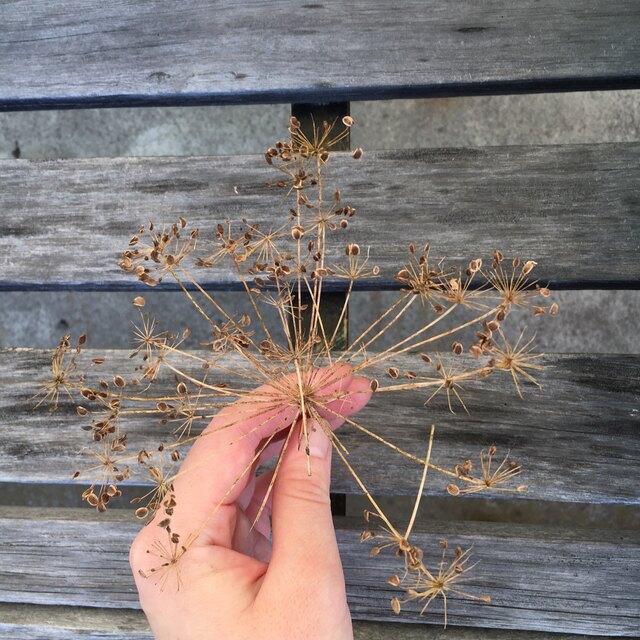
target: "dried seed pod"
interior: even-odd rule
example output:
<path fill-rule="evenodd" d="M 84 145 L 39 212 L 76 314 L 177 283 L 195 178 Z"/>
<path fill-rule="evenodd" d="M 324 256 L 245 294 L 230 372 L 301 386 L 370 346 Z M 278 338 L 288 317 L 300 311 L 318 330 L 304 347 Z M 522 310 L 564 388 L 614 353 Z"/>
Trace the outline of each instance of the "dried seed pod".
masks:
<path fill-rule="evenodd" d="M 360 540 L 360 542 L 363 543 L 368 540 L 375 537 L 375 536 L 374 532 L 367 530 L 366 530 L 361 533 Z"/>
<path fill-rule="evenodd" d="M 452 352 L 456 355 L 460 355 L 463 353 L 464 349 L 463 345 L 459 342 L 454 342 L 452 346 Z"/>
<path fill-rule="evenodd" d="M 374 379 L 373 378 L 370 382 L 370 388 L 372 392 L 374 392 L 378 389 L 379 385 L 378 380 Z"/>
<path fill-rule="evenodd" d="M 390 367 L 388 370 L 388 375 L 393 379 L 397 379 L 399 376 L 399 372 L 398 368 L 394 367 Z"/>
<path fill-rule="evenodd" d="M 529 274 L 538 263 L 532 260 L 526 261 L 522 269 L 522 274 L 525 275 Z"/>
<path fill-rule="evenodd" d="M 549 311 L 549 315 L 553 316 L 557 315 L 558 311 L 559 311 L 559 307 L 557 303 L 554 303 L 550 306 Z"/>
<path fill-rule="evenodd" d="M 391 598 L 391 607 L 393 611 L 395 614 L 399 614 L 401 610 L 401 604 L 398 598 L 394 596 L 394 597 Z"/>
<path fill-rule="evenodd" d="M 393 575 L 388 579 L 388 583 L 392 586 L 397 587 L 399 586 L 401 582 L 399 577 L 397 575 Z"/>
<path fill-rule="evenodd" d="M 137 296 L 132 301 L 134 305 L 140 308 L 144 307 L 146 303 L 145 298 L 142 296 Z"/>
<path fill-rule="evenodd" d="M 431 363 L 432 361 L 431 357 L 427 354 L 425 353 L 421 353 L 420 356 L 423 361 L 427 363 Z"/>
<path fill-rule="evenodd" d="M 342 122 L 346 127 L 350 127 L 353 125 L 354 121 L 352 117 L 350 116 L 345 116 L 342 118 Z"/>
<path fill-rule="evenodd" d="M 91 492 L 85 498 L 89 505 L 93 507 L 97 507 L 99 503 L 99 500 L 95 493 Z"/>
<path fill-rule="evenodd" d="M 358 147 L 353 153 L 352 157 L 355 159 L 359 159 L 362 157 L 363 153 L 363 152 L 362 148 Z"/>
<path fill-rule="evenodd" d="M 455 496 L 459 496 L 460 494 L 460 488 L 456 485 L 452 483 L 451 483 L 447 485 L 447 491 L 450 495 Z"/>
<path fill-rule="evenodd" d="M 474 344 L 469 348 L 469 352 L 474 358 L 478 358 L 482 356 L 483 352 L 482 348 L 476 344 Z"/>
<path fill-rule="evenodd" d="M 126 383 L 123 377 L 119 375 L 115 375 L 117 376 L 114 376 L 113 381 L 116 387 L 120 388 L 124 388 L 126 385 Z"/>

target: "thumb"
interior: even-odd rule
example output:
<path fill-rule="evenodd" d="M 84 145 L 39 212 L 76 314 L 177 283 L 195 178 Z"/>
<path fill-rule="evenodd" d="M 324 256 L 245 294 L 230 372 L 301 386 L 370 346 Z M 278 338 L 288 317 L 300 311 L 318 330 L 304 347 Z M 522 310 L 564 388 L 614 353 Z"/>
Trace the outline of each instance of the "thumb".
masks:
<path fill-rule="evenodd" d="M 283 457 L 273 490 L 272 521 L 273 540 L 272 557 L 268 573 L 275 582 L 293 587 L 290 581 L 299 579 L 309 584 L 309 577 L 314 581 L 335 580 L 336 587 L 345 588 L 330 506 L 331 444 L 323 429 L 337 428 L 342 420 L 327 420 L 323 426 L 312 420 L 307 425 L 309 436 L 308 458 L 304 436 L 300 437 L 302 427 L 298 426 Z"/>
<path fill-rule="evenodd" d="M 308 435 L 308 456 L 301 424 L 292 435 L 290 444 L 283 457 L 280 469 L 273 490 L 272 524 L 273 534 L 273 560 L 278 562 L 281 555 L 296 563 L 297 550 L 301 555 L 307 555 L 314 549 L 315 543 L 326 553 L 333 550 L 330 545 L 336 545 L 330 503 L 331 442 L 323 429 L 336 428 L 327 420 L 323 426 L 311 419 L 307 425 Z"/>
<path fill-rule="evenodd" d="M 298 425 L 292 434 L 287 448 L 284 452 L 273 490 L 272 517 L 272 558 L 269 571 L 275 573 L 283 571 L 286 578 L 301 572 L 315 580 L 321 576 L 335 576 L 344 587 L 342 571 L 330 506 L 330 486 L 332 443 L 327 435 L 342 425 L 347 417 L 363 408 L 372 396 L 368 379 L 356 377 L 348 382 L 345 394 L 317 409 L 315 419 L 307 422 L 308 444 L 308 456 L 306 449 L 306 438 L 301 433 L 302 425 Z"/>

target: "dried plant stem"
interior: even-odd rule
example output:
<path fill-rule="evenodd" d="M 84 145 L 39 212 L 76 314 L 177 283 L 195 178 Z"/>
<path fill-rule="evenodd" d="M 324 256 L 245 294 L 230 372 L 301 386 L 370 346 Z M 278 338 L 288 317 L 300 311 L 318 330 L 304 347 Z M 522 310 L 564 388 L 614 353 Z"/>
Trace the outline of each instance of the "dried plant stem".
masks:
<path fill-rule="evenodd" d="M 289 429 L 283 444 L 282 448 L 279 453 L 275 467 L 267 489 L 258 511 L 252 523 L 252 529 L 259 520 L 267 504 L 277 477 L 279 471 L 285 454 L 290 442 L 291 437 L 293 433 L 295 425 L 292 425 Z"/>
<path fill-rule="evenodd" d="M 430 461 L 434 437 L 435 431 L 435 425 L 431 425 L 428 447 L 421 479 L 411 517 L 404 535 L 404 539 L 408 540 L 414 525 L 423 493 Z"/>
<path fill-rule="evenodd" d="M 334 345 L 339 330 L 342 324 L 348 309 L 352 291 L 353 287 L 353 280 L 350 280 L 347 292 L 345 296 L 341 311 L 333 331 L 329 344 L 331 348 L 327 350 L 330 352 Z"/>
<path fill-rule="evenodd" d="M 355 356 L 363 352 L 398 321 L 409 307 L 414 303 L 417 297 L 413 296 L 407 301 L 399 312 L 381 329 L 371 338 L 366 343 L 359 346 L 355 352 L 352 351 L 355 346 L 357 341 L 352 344 L 349 350 Z M 361 334 L 362 337 L 368 333 L 377 323 L 375 323 L 370 326 L 368 330 Z M 403 296 L 398 302 L 404 300 Z M 393 309 L 397 305 L 394 305 Z"/>
<path fill-rule="evenodd" d="M 386 387 L 379 387 L 376 389 L 376 393 L 388 392 L 392 391 L 411 390 L 435 386 L 440 387 L 444 386 L 445 382 L 442 378 L 432 380 L 390 385 Z M 451 376 L 451 379 L 456 382 L 476 377 L 486 371 L 486 367 L 482 367 L 477 369 L 472 370 Z"/>
<path fill-rule="evenodd" d="M 255 297 L 246 280 L 245 276 L 240 268 L 239 263 L 235 262 L 235 266 L 247 295 L 254 311 L 267 338 L 272 343 L 273 339 L 266 323 L 260 311 L 256 302 Z"/>
<path fill-rule="evenodd" d="M 441 339 L 484 320 L 497 312 L 498 307 L 494 308 L 479 316 L 465 323 L 439 334 L 397 350 L 397 347 L 402 344 L 422 333 L 451 312 L 458 306 L 454 304 L 429 325 L 428 325 L 392 347 L 389 348 L 365 362 L 355 367 L 356 370 L 360 371 L 367 367 L 372 366 L 390 358 Z"/>
<path fill-rule="evenodd" d="M 399 538 L 400 535 L 391 523 L 368 490 L 345 456 L 332 440 L 332 445 L 353 477 L 356 481 L 382 521 L 385 523 L 391 533 Z"/>

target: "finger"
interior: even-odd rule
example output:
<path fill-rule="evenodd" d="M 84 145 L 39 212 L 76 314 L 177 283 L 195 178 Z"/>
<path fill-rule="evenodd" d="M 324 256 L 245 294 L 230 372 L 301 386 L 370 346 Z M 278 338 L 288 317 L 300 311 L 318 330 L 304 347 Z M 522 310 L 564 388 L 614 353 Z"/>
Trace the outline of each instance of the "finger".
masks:
<path fill-rule="evenodd" d="M 341 416 L 356 412 L 361 409 L 370 397 L 370 389 L 368 381 L 357 382 L 356 386 L 352 388 L 352 376 L 349 366 L 329 370 L 331 380 L 328 385 L 323 387 L 320 393 L 314 396 L 314 405 L 311 409 L 315 409 L 327 421 L 329 428 L 336 429 L 342 422 Z M 274 472 L 270 471 L 260 476 L 257 483 L 253 479 L 238 500 L 244 511 L 252 521 L 255 528 L 269 539 L 271 531 L 270 519 L 272 496 L 272 486 L 274 479 Z M 327 378 L 320 380 L 310 380 L 310 384 L 318 383 L 323 385 Z M 318 378 L 328 370 L 315 372 Z M 276 448 L 281 450 L 283 442 L 279 442 Z M 347 390 L 343 389 L 347 384 L 350 385 Z M 360 389 L 365 393 L 357 393 Z M 327 398 L 332 401 L 326 402 Z"/>
<path fill-rule="evenodd" d="M 245 513 L 238 509 L 234 534 L 232 540 L 232 547 L 234 551 L 253 558 L 262 562 L 269 562 L 271 555 L 271 544 L 269 539 L 252 526 L 252 519 Z"/>
<path fill-rule="evenodd" d="M 276 405 L 273 400 L 273 387 L 263 385 L 248 397 L 221 410 L 193 445 L 173 483 L 176 505 L 171 522 L 172 530 L 181 533 L 183 539 L 196 533 L 201 535 L 200 543 L 230 546 L 236 518 L 234 502 L 247 486 L 253 476 L 252 470 L 261 448 L 259 444 L 267 442 L 280 430 L 288 428 L 296 418 L 297 407 Z"/>
<path fill-rule="evenodd" d="M 270 540 L 271 534 L 271 527 L 270 520 L 272 508 L 272 493 L 271 491 L 274 473 L 272 469 L 258 477 L 255 483 L 253 493 L 244 511 L 251 522 L 254 528 Z"/>
<path fill-rule="evenodd" d="M 272 560 L 268 572 L 274 585 L 292 575 L 319 578 L 318 573 L 342 580 L 342 572 L 331 514 L 329 493 L 331 465 L 331 444 L 322 425 L 316 422 L 309 426 L 309 457 L 312 475 L 308 476 L 307 459 L 304 447 L 298 448 L 295 441 L 284 453 L 281 467 L 274 486 L 272 511 L 273 545 Z M 347 416 L 362 408 L 371 397 L 369 381 L 363 378 L 354 378 L 349 386 L 347 395 L 326 406 L 339 409 L 342 416 Z M 341 416 L 330 415 L 324 422 L 324 426 L 332 430 L 344 423 Z"/>

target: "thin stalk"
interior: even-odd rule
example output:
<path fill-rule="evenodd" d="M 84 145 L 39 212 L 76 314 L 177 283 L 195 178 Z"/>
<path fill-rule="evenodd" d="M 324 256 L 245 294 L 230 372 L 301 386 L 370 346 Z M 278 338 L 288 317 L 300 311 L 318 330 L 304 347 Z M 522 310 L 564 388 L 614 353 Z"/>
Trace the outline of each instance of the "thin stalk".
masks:
<path fill-rule="evenodd" d="M 418 492 L 411 517 L 404 536 L 407 541 L 414 525 L 424 488 L 431 455 L 435 431 L 435 425 L 432 425 L 431 428 L 428 447 L 424 467 Z"/>

